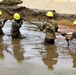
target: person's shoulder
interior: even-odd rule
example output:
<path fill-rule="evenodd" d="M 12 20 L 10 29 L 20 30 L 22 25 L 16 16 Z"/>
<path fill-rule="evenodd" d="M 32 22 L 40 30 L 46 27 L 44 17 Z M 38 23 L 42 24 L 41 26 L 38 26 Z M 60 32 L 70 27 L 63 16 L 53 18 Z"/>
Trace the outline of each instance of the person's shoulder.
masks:
<path fill-rule="evenodd" d="M 42 24 L 46 26 L 49 22 L 46 21 Z"/>
<path fill-rule="evenodd" d="M 51 22 L 56 23 L 56 21 L 55 20 L 51 20 Z"/>
<path fill-rule="evenodd" d="M 57 22 L 55 20 L 51 20 L 51 22 L 53 25 L 57 25 Z"/>

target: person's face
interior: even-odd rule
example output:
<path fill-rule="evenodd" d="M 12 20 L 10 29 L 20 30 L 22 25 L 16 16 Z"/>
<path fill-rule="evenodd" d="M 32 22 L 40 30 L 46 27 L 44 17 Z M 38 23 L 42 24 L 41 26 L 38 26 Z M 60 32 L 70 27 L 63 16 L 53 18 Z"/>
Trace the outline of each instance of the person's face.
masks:
<path fill-rule="evenodd" d="M 73 25 L 73 28 L 76 29 L 76 25 Z"/>
<path fill-rule="evenodd" d="M 51 17 L 46 16 L 47 19 L 51 20 L 53 18 Z"/>
<path fill-rule="evenodd" d="M 46 15 L 46 19 L 49 19 L 48 15 L 47 17 Z"/>

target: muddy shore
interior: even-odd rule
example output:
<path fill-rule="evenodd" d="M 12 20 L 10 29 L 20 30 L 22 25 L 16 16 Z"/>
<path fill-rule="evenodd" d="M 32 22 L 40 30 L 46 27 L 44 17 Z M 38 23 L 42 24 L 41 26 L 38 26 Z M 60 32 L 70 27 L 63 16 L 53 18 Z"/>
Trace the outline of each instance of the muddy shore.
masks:
<path fill-rule="evenodd" d="M 23 2 L 19 2 L 18 4 L 18 2 L 14 4 L 10 5 L 9 3 L 1 2 L 0 3 L 1 7 L 0 5 L 0 11 L 1 9 L 4 15 L 3 14 L 1 18 L 4 18 L 2 19 L 7 18 L 8 19 L 13 18 L 13 14 L 16 12 L 20 13 L 21 17 L 25 20 L 43 20 L 44 19 L 45 21 L 45 13 L 48 11 L 50 10 L 43 10 L 35 9 L 28 8 L 24 6 L 19 6 L 17 5 Z M 55 19 L 60 20 L 66 19 L 72 21 L 76 19 L 76 14 L 65 14 L 57 13 L 56 10 L 51 10 L 50 11 L 54 12 L 55 16 Z"/>
<path fill-rule="evenodd" d="M 45 34 L 44 32 L 40 32 L 37 26 L 29 23 L 25 21 L 20 29 L 21 32 L 23 36 L 27 37 L 23 39 L 12 39 L 11 36 L 6 36 L 10 34 L 11 30 L 11 20 L 10 20 L 6 22 L 4 28 L 3 26 L 3 31 L 5 35 L 0 36 L 0 74 L 3 75 L 76 75 L 76 44 L 75 40 L 70 41 L 70 46 L 68 47 L 66 42 L 65 37 L 62 36 L 58 33 L 56 33 L 56 37 L 57 37 L 55 41 L 55 45 L 43 45 L 42 42 L 43 42 L 45 38 Z M 1 9 L 3 12 L 2 18 L 12 19 L 15 12 L 19 12 L 20 13 L 22 18 L 26 20 L 32 20 L 36 21 L 37 20 L 41 21 L 45 20 L 45 14 L 47 10 L 31 9 L 23 6 L 19 6 L 15 4 L 13 5 L 8 4 L 4 3 L 2 3 L 0 7 L 0 11 Z M 58 24 L 63 23 L 65 25 L 70 25 L 71 27 L 72 22 L 68 20 L 74 20 L 76 18 L 75 15 L 76 14 L 66 14 L 64 17 L 64 15 L 59 13 L 55 10 L 51 10 L 53 11 L 55 15 L 55 19 L 59 20 L 58 21 Z M 61 30 L 64 29 L 64 31 L 71 31 L 71 29 L 67 27 L 61 26 L 60 28 Z M 68 15 L 68 19 L 67 17 Z"/>

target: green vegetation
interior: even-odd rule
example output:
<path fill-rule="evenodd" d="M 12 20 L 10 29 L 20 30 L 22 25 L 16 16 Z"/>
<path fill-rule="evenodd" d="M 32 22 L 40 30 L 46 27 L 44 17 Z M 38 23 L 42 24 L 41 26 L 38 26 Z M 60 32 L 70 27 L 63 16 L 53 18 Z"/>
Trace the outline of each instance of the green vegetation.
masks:
<path fill-rule="evenodd" d="M 15 2 L 15 0 L 3 0 L 3 2 L 6 2 L 10 4 L 14 4 Z"/>

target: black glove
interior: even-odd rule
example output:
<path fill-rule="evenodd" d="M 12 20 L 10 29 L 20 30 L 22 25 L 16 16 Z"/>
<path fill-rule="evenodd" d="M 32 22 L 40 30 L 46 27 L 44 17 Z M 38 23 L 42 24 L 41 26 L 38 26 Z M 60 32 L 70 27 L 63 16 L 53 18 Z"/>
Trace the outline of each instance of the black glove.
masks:
<path fill-rule="evenodd" d="M 5 23 L 8 19 L 5 19 L 3 22 L 4 25 Z"/>

